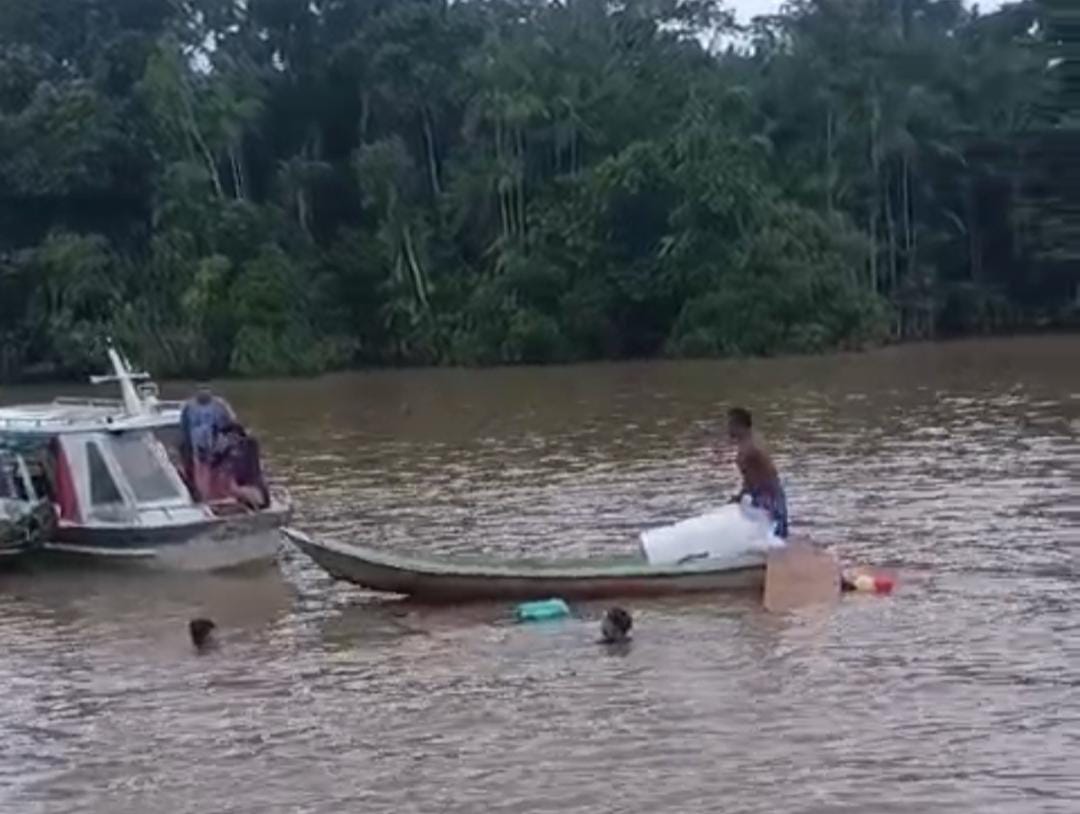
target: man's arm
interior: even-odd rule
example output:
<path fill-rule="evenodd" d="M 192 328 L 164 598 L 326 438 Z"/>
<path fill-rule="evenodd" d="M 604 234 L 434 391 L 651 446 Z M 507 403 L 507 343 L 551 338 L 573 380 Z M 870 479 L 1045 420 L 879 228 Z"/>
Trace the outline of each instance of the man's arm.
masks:
<path fill-rule="evenodd" d="M 753 449 L 745 451 L 740 450 L 736 455 L 736 466 L 739 471 L 742 478 L 742 482 L 739 490 L 730 500 L 731 503 L 737 503 L 741 502 L 742 498 L 751 491 L 751 486 L 748 475 L 748 461 Z"/>
<path fill-rule="evenodd" d="M 219 402 L 224 412 L 227 421 L 232 422 L 236 422 L 237 418 L 236 412 L 230 403 L 222 397 L 219 397 Z"/>
<path fill-rule="evenodd" d="M 213 415 L 212 424 L 215 433 L 221 433 L 231 424 L 236 422 L 236 415 L 230 404 L 221 397 L 215 397 L 213 409 Z"/>

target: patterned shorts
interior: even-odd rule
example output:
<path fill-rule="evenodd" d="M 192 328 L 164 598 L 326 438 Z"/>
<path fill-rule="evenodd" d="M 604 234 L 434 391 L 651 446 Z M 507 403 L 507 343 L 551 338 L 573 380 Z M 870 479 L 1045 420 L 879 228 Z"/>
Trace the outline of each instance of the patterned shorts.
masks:
<path fill-rule="evenodd" d="M 786 496 L 782 486 L 778 484 L 774 488 L 767 491 L 763 490 L 755 490 L 750 493 L 752 505 L 763 509 L 769 513 L 774 523 L 774 533 L 782 539 L 788 538 L 788 514 L 786 502 Z"/>

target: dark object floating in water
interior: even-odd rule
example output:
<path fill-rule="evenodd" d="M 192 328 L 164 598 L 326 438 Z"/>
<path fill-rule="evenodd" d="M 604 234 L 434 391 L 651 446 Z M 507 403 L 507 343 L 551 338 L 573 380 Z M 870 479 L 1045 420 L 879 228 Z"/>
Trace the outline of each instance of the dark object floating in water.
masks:
<path fill-rule="evenodd" d="M 200 650 L 205 650 L 215 645 L 216 641 L 213 636 L 213 632 L 216 628 L 215 624 L 212 620 L 204 618 L 198 618 L 189 621 L 189 631 L 193 645 Z"/>
<path fill-rule="evenodd" d="M 633 624 L 632 618 L 629 612 L 620 607 L 613 607 L 606 612 L 602 621 L 601 630 L 603 643 L 609 644 L 620 643 L 627 640 Z"/>

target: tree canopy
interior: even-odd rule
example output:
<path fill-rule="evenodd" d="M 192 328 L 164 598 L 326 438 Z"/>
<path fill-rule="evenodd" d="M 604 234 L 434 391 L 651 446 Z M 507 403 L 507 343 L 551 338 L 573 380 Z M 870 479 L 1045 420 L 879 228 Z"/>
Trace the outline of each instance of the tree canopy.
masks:
<path fill-rule="evenodd" d="M 985 15 L 957 0 L 790 0 L 779 13 L 739 30 L 720 3 L 697 0 L 0 0 L 0 378 L 74 373 L 99 364 L 101 343 L 111 335 L 161 375 L 305 373 L 352 365 L 533 363 L 601 358 L 759 354 L 857 347 L 880 341 L 1068 323 L 1080 309 L 1080 237 L 1076 199 L 1080 116 L 1067 91 L 1076 63 L 1060 57 L 1077 24 L 1068 2 L 1024 0 Z"/>

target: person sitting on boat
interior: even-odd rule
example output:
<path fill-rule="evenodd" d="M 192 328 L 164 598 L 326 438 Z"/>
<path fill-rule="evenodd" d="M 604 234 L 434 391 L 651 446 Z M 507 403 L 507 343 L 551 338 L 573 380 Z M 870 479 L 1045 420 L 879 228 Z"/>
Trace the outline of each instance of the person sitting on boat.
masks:
<path fill-rule="evenodd" d="M 185 467 L 188 471 L 188 481 L 194 488 L 198 500 L 214 500 L 225 496 L 213 464 L 214 453 L 218 437 L 226 427 L 235 422 L 235 413 L 225 400 L 213 394 L 209 384 L 201 383 L 193 397 L 186 402 L 181 412 L 180 423 L 183 436 Z"/>
<path fill-rule="evenodd" d="M 261 469 L 260 452 L 258 442 L 238 423 L 232 422 L 223 429 L 214 458 L 214 466 L 227 480 L 229 494 L 237 500 L 253 509 L 263 509 L 270 505 L 270 495 Z"/>
<path fill-rule="evenodd" d="M 772 521 L 775 534 L 782 539 L 788 538 L 788 517 L 785 493 L 777 470 L 769 454 L 764 448 L 754 430 L 751 413 L 743 407 L 734 407 L 728 413 L 728 437 L 737 445 L 736 465 L 743 479 L 741 490 L 732 498 L 732 502 L 740 502 L 745 495 L 750 497 L 752 505 L 768 512 Z"/>

